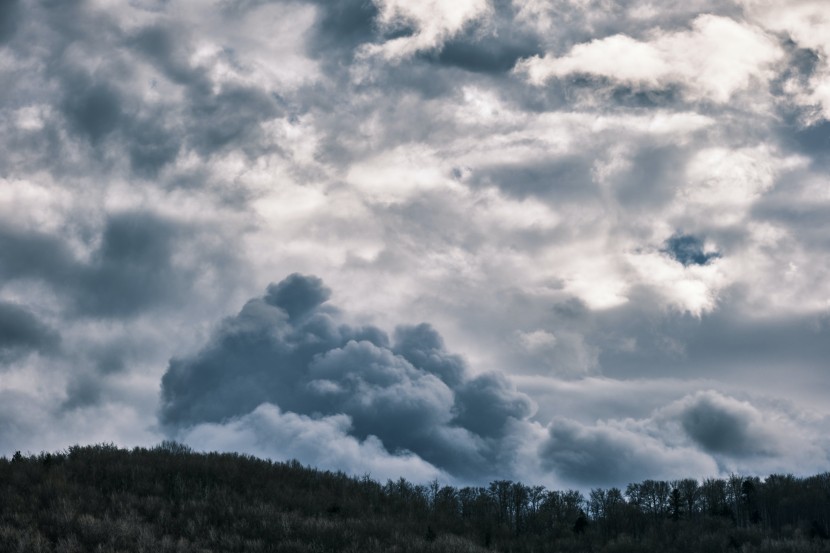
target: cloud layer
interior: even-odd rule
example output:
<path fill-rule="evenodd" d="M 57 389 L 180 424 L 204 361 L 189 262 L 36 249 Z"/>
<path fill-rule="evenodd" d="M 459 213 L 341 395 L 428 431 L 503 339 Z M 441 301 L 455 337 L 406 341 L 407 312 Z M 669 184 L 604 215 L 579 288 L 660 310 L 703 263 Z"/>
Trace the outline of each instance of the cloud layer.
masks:
<path fill-rule="evenodd" d="M 303 1 L 218 0 L 207 9 L 188 0 L 112 2 L 15 0 L 0 6 L 0 293 L 0 454 L 100 441 L 146 445 L 173 434 L 210 448 L 232 448 L 360 471 L 479 481 L 494 476 L 585 486 L 663 475 L 819 470 L 829 450 L 816 429 L 826 420 L 826 360 L 830 354 L 828 141 L 830 137 L 830 11 L 822 1 L 696 0 L 670 7 L 644 1 L 555 0 Z"/>

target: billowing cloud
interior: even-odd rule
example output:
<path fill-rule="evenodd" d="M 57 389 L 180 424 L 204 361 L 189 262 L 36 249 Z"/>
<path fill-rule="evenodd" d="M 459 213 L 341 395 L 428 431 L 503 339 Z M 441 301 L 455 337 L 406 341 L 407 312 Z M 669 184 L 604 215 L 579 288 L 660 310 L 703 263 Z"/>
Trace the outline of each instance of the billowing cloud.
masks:
<path fill-rule="evenodd" d="M 355 327 L 339 322 L 338 310 L 326 304 L 330 293 L 319 278 L 294 274 L 279 283 L 270 285 L 265 297 L 249 300 L 237 316 L 226 319 L 206 346 L 192 357 L 172 360 L 162 380 L 162 422 L 175 430 L 247 416 L 263 405 L 272 404 L 292 415 L 348 416 L 348 434 L 361 442 L 382 445 L 389 454 L 408 452 L 450 474 L 470 477 L 493 469 L 487 465 L 493 462 L 509 421 L 524 421 L 533 411 L 532 401 L 500 374 L 470 375 L 462 358 L 447 352 L 440 336 L 427 324 L 397 327 L 393 344 L 382 330 L 372 326 Z"/>

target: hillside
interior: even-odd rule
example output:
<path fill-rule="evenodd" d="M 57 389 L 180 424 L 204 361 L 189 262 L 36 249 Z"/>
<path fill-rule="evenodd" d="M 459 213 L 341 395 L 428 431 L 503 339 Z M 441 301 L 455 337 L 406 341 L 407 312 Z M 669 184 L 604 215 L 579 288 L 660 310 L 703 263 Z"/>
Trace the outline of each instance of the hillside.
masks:
<path fill-rule="evenodd" d="M 673 551 L 691 552 L 830 552 L 830 472 L 805 479 L 775 474 L 763 480 L 736 476 L 723 480 L 661 482 L 650 480 L 619 489 L 594 489 L 587 498 L 577 491 L 552 491 L 508 481 L 497 481 L 484 488 L 415 485 L 402 479 L 381 484 L 370 479 L 308 468 L 297 462 L 278 463 L 236 454 L 195 453 L 169 441 L 155 448 L 126 450 L 111 445 L 77 446 L 60 453 L 0 458 L 0 552 L 265 552 L 482 552 L 486 551 L 535 552 L 597 551 L 602 552 Z"/>

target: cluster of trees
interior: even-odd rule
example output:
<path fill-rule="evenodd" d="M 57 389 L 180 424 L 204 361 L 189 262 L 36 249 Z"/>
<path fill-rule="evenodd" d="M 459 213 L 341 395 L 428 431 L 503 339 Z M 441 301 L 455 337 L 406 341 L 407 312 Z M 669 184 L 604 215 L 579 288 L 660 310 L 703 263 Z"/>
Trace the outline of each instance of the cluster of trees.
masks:
<path fill-rule="evenodd" d="M 236 454 L 195 453 L 180 444 L 166 442 L 155 448 L 126 450 L 110 445 L 72 447 L 62 453 L 0 458 L 0 551 L 7 552 L 183 552 L 230 551 L 317 552 L 332 551 L 388 552 L 566 552 L 570 551 L 625 552 L 830 552 L 830 473 L 804 478 L 776 474 L 764 479 L 734 475 L 726 479 L 664 481 L 648 480 L 621 488 L 594 489 L 586 496 L 575 490 L 561 491 L 504 480 L 495 481 L 486 487 L 451 487 L 438 484 L 416 485 L 402 478 L 383 484 L 370 479 L 305 467 L 295 461 L 279 463 Z"/>

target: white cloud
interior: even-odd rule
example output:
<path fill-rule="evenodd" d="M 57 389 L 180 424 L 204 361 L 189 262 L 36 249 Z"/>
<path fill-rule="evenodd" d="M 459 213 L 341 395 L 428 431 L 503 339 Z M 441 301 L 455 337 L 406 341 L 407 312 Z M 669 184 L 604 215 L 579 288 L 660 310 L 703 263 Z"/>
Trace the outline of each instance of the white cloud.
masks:
<path fill-rule="evenodd" d="M 681 312 L 687 312 L 697 317 L 716 308 L 719 291 L 727 284 L 727 279 L 715 261 L 705 265 L 692 264 L 685 266 L 663 254 L 655 252 L 642 252 L 627 255 L 627 259 L 636 272 L 638 282 L 645 285 L 658 296 L 661 304 Z"/>
<path fill-rule="evenodd" d="M 772 0 L 739 0 L 750 18 L 772 32 L 786 33 L 799 47 L 809 49 L 818 53 L 817 69 L 804 84 L 794 81 L 788 82 L 788 89 L 796 103 L 808 107 L 817 107 L 816 113 L 806 115 L 806 119 L 809 124 L 821 118 L 830 119 L 830 57 L 830 6 L 822 0 L 799 0 L 784 2 Z"/>
<path fill-rule="evenodd" d="M 394 38 L 379 44 L 368 44 L 363 49 L 364 55 L 373 56 L 378 55 L 388 60 L 397 61 L 421 51 L 440 48 L 444 41 L 462 30 L 467 24 L 487 16 L 491 9 L 488 0 L 426 0 L 415 2 L 404 0 L 373 0 L 379 9 L 378 23 L 384 28 L 392 30 L 405 26 L 411 26 L 415 32 L 411 35 Z"/>
<path fill-rule="evenodd" d="M 647 40 L 642 41 L 620 34 L 576 45 L 564 56 L 531 57 L 517 64 L 517 72 L 524 73 L 532 84 L 540 86 L 550 79 L 575 74 L 587 74 L 610 78 L 621 83 L 640 88 L 662 88 L 679 84 L 690 99 L 707 99 L 721 103 L 729 101 L 733 94 L 754 84 L 762 85 L 772 77 L 771 65 L 781 59 L 783 54 L 776 42 L 758 29 L 727 18 L 710 15 L 701 15 L 693 22 L 691 30 L 672 32 L 654 30 Z"/>
<path fill-rule="evenodd" d="M 798 156 L 782 156 L 766 145 L 762 145 L 751 148 L 729 149 L 720 147 L 701 149 L 689 161 L 685 169 L 684 182 L 679 191 L 679 201 L 684 205 L 702 205 L 708 210 L 717 209 L 722 217 L 730 211 L 732 216 L 741 215 L 744 210 L 772 187 L 777 176 L 783 172 L 807 165 L 807 160 Z"/>
<path fill-rule="evenodd" d="M 179 438 L 195 449 L 203 451 L 242 451 L 261 457 L 281 461 L 296 459 L 321 469 L 340 470 L 357 475 L 368 473 L 376 480 L 396 479 L 403 476 L 412 481 L 424 482 L 437 478 L 447 481 L 447 475 L 412 453 L 402 452 L 394 455 L 389 453 L 378 438 L 371 436 L 361 441 L 348 434 L 352 420 L 346 415 L 337 415 L 315 418 L 288 412 L 283 414 L 276 405 L 264 403 L 250 413 L 223 423 L 206 423 L 197 425 L 182 432 Z"/>
<path fill-rule="evenodd" d="M 527 349 L 532 351 L 537 350 L 542 350 L 554 347 L 556 345 L 557 339 L 553 333 L 539 329 L 529 332 L 517 332 L 517 336 L 521 345 Z"/>

